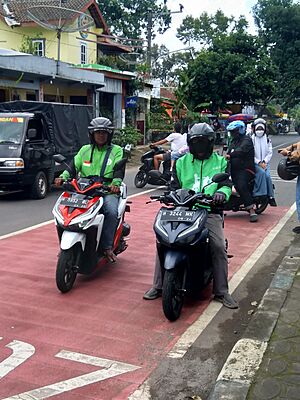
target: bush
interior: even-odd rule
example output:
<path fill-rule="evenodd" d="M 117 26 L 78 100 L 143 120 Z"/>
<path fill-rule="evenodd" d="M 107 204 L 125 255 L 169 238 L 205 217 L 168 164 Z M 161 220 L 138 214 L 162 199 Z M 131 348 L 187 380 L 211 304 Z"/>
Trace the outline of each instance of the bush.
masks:
<path fill-rule="evenodd" d="M 130 126 L 125 127 L 125 128 L 117 130 L 114 135 L 113 139 L 113 143 L 119 145 L 123 147 L 127 144 L 132 144 L 130 145 L 136 146 L 142 139 L 143 141 L 143 136 L 140 131 L 135 128 L 131 126 Z"/>

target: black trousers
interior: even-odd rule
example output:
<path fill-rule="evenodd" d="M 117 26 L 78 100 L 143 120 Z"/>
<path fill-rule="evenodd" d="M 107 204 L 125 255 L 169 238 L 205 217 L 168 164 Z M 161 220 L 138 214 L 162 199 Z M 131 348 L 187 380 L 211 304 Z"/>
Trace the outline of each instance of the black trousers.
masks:
<path fill-rule="evenodd" d="M 232 173 L 232 180 L 234 185 L 236 189 L 240 195 L 242 200 L 245 207 L 249 207 L 253 205 L 252 188 L 250 181 L 254 178 L 254 174 L 248 171 L 244 170 L 243 170 L 238 171 L 234 172 L 236 173 Z"/>

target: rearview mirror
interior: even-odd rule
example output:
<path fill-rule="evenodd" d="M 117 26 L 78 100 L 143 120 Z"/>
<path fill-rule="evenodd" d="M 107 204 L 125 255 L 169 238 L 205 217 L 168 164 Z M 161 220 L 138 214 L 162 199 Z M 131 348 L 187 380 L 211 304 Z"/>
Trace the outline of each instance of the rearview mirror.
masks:
<path fill-rule="evenodd" d="M 27 134 L 27 138 L 30 139 L 35 139 L 37 136 L 37 130 L 34 128 L 32 128 L 28 130 Z"/>
<path fill-rule="evenodd" d="M 226 181 L 229 177 L 230 175 L 227 173 L 217 173 L 219 174 L 215 174 L 212 178 L 212 181 L 215 183 L 220 183 Z"/>
<path fill-rule="evenodd" d="M 55 162 L 59 164 L 61 164 L 65 162 L 66 161 L 66 157 L 62 156 L 64 155 L 58 154 L 54 154 L 56 155 L 52 155 L 54 156 L 52 157 Z"/>

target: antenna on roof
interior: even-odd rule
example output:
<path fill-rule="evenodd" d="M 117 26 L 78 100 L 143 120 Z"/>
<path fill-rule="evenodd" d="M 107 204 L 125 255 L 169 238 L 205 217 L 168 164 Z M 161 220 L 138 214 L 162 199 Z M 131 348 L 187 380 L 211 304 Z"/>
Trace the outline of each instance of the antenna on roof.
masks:
<path fill-rule="evenodd" d="M 59 6 L 36 6 L 30 7 L 27 11 L 28 16 L 35 22 L 39 25 L 46 29 L 52 30 L 56 31 L 57 35 L 58 43 L 57 59 L 56 70 L 56 74 L 59 75 L 60 58 L 61 36 L 63 32 L 72 32 L 81 31 L 85 30 L 93 25 L 94 21 L 92 17 L 85 13 L 72 9 L 62 7 L 62 4 L 66 2 L 66 0 L 60 0 Z"/>

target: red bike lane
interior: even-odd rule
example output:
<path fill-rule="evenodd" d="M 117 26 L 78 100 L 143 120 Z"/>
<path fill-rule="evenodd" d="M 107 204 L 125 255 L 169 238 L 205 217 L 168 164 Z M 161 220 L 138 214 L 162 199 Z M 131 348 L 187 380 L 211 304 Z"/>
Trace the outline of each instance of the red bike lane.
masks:
<path fill-rule="evenodd" d="M 146 205 L 149 196 L 141 195 L 132 199 L 131 211 L 126 218 L 131 225 L 132 231 L 127 251 L 119 255 L 117 264 L 107 264 L 98 270 L 93 277 L 78 277 L 71 292 L 62 295 L 56 288 L 55 279 L 58 245 L 54 224 L 50 224 L 0 241 L 0 308 L 1 312 L 0 329 L 0 399 L 43 399 L 51 397 L 66 400 L 125 400 L 144 381 L 185 331 L 201 314 L 210 302 L 211 294 L 210 287 L 204 292 L 202 301 L 188 302 L 184 307 L 180 319 L 172 324 L 164 317 L 160 300 L 146 302 L 141 296 L 152 284 L 155 249 L 155 241 L 152 226 L 159 203 Z M 235 256 L 229 260 L 229 277 L 234 275 L 286 212 L 287 207 L 267 208 L 257 224 L 249 224 L 247 214 L 227 214 L 224 230 L 229 241 L 229 253 Z"/>

